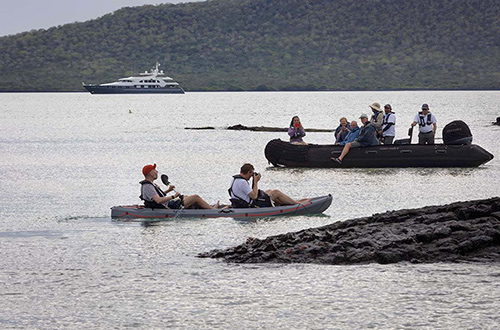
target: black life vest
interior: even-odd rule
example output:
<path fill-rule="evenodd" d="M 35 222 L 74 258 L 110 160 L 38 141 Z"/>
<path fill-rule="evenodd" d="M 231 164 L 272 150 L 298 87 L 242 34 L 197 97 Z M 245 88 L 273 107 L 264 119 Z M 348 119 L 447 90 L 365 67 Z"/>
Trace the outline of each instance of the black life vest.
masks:
<path fill-rule="evenodd" d="M 139 198 L 144 201 L 144 206 L 148 208 L 165 208 L 165 206 L 161 204 L 157 203 L 153 200 L 147 200 L 143 198 L 142 192 L 142 188 L 146 185 L 148 185 L 148 184 L 153 186 L 160 197 L 165 197 L 165 195 L 163 191 L 155 184 L 147 180 L 144 180 L 140 182 L 141 186 L 141 194 Z"/>
<path fill-rule="evenodd" d="M 245 208 L 252 207 L 251 204 L 253 203 L 249 203 L 243 198 L 234 194 L 232 189 L 235 181 L 241 179 L 246 181 L 246 179 L 242 177 L 242 176 L 238 174 L 233 176 L 233 181 L 230 188 L 229 187 L 228 192 L 230 197 L 230 201 L 232 202 L 233 207 L 241 208 Z M 233 194 L 235 198 L 232 197 Z"/>
<path fill-rule="evenodd" d="M 266 207 L 270 207 L 274 206 L 273 202 L 268 194 L 263 191 L 259 189 L 258 191 L 257 198 L 254 200 L 250 199 L 250 204 L 244 199 L 236 195 L 232 190 L 235 181 L 239 179 L 247 180 L 240 175 L 234 175 L 233 178 L 234 179 L 228 191 L 233 208 L 245 208 Z M 231 194 L 232 194 L 237 198 L 232 198 Z"/>
<path fill-rule="evenodd" d="M 423 112 L 419 112 L 419 123 L 418 123 L 420 127 L 425 127 L 427 125 L 431 125 L 432 123 L 432 116 L 430 112 L 429 112 L 427 116 L 427 120 L 426 120 L 424 115 Z"/>
<path fill-rule="evenodd" d="M 389 123 L 388 120 L 391 114 L 395 114 L 394 112 L 390 112 L 390 113 L 385 114 L 382 122 L 382 125 L 387 125 Z"/>

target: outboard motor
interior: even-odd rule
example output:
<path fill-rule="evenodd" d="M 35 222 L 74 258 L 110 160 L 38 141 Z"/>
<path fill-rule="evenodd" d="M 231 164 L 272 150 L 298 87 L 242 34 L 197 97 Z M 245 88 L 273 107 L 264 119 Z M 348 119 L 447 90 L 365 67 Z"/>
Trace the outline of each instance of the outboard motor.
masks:
<path fill-rule="evenodd" d="M 467 124 L 461 120 L 457 120 L 449 123 L 443 128 L 442 137 L 443 135 L 443 143 L 450 145 L 462 145 L 467 144 L 467 145 L 472 143 L 472 135 L 470 130 Z"/>

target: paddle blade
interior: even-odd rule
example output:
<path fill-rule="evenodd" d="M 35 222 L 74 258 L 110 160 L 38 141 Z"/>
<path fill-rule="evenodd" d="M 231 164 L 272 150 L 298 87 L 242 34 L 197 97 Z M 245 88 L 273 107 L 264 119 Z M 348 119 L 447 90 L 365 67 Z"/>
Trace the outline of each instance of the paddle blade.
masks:
<path fill-rule="evenodd" d="M 168 176 L 166 174 L 162 174 L 161 177 L 161 181 L 164 183 L 162 184 L 168 185 L 170 184 Z"/>

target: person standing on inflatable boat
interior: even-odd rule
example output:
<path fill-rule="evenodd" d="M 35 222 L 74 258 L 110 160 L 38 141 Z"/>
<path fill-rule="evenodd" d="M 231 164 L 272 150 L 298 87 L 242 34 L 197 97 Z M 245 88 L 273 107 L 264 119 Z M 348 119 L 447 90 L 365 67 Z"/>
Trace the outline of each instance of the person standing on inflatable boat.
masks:
<path fill-rule="evenodd" d="M 423 110 L 415 116 L 413 123 L 411 125 L 413 128 L 418 122 L 420 132 L 419 135 L 419 144 L 429 144 L 433 145 L 437 128 L 437 121 L 435 116 L 431 113 L 430 113 L 428 104 L 423 104 L 421 109 Z"/>
<path fill-rule="evenodd" d="M 145 165 L 142 170 L 145 180 L 141 181 L 141 194 L 140 198 L 144 201 L 145 206 L 151 208 L 161 208 L 178 209 L 182 207 L 181 200 L 174 200 L 181 195 L 178 191 L 173 195 L 167 197 L 167 194 L 175 189 L 175 186 L 169 185 L 168 189 L 164 191 L 157 185 L 153 182 L 158 178 L 158 172 L 156 169 L 156 164 L 152 165 Z M 213 207 L 206 202 L 198 195 L 185 195 L 183 198 L 185 208 L 189 208 L 195 205 L 203 209 L 216 209 L 220 206 L 218 201 Z"/>
<path fill-rule="evenodd" d="M 302 203 L 311 199 L 302 199 L 297 201 L 278 190 L 266 190 L 265 193 L 263 191 L 258 189 L 258 183 L 261 179 L 261 175 L 255 172 L 253 164 L 246 163 L 241 167 L 239 175 L 234 175 L 231 184 L 231 186 L 228 191 L 231 198 L 232 206 L 236 208 L 261 207 L 271 207 L 273 203 L 277 205 L 293 205 Z M 253 186 L 251 187 L 249 183 L 250 178 L 253 178 Z"/>
<path fill-rule="evenodd" d="M 392 144 L 395 137 L 395 130 L 396 118 L 394 112 L 392 112 L 392 108 L 390 104 L 386 104 L 384 107 L 384 111 L 385 113 L 382 124 L 382 129 L 381 133 L 382 139 L 383 144 L 386 145 Z"/>

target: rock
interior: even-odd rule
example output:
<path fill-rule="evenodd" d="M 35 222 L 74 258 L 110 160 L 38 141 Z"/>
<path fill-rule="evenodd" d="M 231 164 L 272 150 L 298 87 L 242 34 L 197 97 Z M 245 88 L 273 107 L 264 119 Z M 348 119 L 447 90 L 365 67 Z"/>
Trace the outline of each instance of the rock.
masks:
<path fill-rule="evenodd" d="M 273 132 L 287 132 L 288 128 L 273 127 L 259 126 L 250 126 L 250 127 L 239 124 L 236 125 L 227 127 L 228 130 L 243 130 L 254 131 Z M 323 129 L 305 128 L 306 133 L 307 132 L 334 132 L 334 130 L 332 129 Z"/>
<path fill-rule="evenodd" d="M 245 130 L 250 131 L 271 132 L 287 132 L 289 128 L 278 127 L 256 126 L 247 126 L 240 124 L 239 124 L 227 127 L 227 130 Z M 332 129 L 324 129 L 306 128 L 305 131 L 308 132 L 334 132 L 334 130 Z M 213 127 L 187 127 L 184 129 L 199 130 L 216 129 Z"/>
<path fill-rule="evenodd" d="M 250 238 L 243 244 L 233 248 L 202 253 L 199 257 L 221 258 L 228 262 L 243 263 L 291 263 L 350 264 L 371 263 L 390 264 L 404 261 L 414 263 L 453 262 L 500 262 L 500 197 L 483 200 L 460 202 L 439 206 L 432 206 L 416 209 L 392 211 L 367 217 L 332 223 L 326 226 L 298 231 L 270 237 L 264 239 Z"/>
<path fill-rule="evenodd" d="M 190 130 L 213 130 L 216 128 L 214 127 L 207 126 L 205 127 L 185 127 L 185 129 Z"/>

